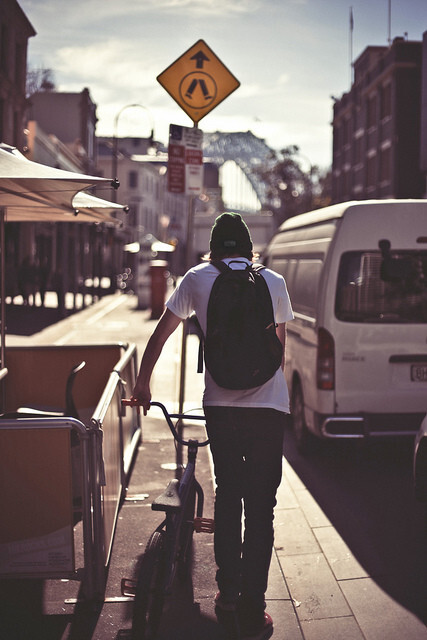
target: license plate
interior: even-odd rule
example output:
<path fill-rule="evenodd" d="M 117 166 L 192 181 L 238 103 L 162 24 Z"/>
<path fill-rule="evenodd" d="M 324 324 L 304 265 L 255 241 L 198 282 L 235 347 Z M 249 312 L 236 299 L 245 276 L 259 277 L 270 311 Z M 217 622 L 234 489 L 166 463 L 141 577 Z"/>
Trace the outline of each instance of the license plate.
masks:
<path fill-rule="evenodd" d="M 412 365 L 411 368 L 411 379 L 412 381 L 421 382 L 427 382 L 427 365 Z"/>

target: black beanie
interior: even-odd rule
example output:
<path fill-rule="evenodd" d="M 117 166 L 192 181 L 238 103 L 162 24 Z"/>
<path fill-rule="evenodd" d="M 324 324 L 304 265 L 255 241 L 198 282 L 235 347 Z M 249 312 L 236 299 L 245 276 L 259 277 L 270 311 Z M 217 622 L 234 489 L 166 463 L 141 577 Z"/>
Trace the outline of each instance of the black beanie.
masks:
<path fill-rule="evenodd" d="M 218 255 L 235 254 L 244 256 L 251 253 L 253 247 L 249 229 L 240 214 L 226 212 L 217 217 L 211 231 L 210 242 L 210 248 L 211 252 Z"/>

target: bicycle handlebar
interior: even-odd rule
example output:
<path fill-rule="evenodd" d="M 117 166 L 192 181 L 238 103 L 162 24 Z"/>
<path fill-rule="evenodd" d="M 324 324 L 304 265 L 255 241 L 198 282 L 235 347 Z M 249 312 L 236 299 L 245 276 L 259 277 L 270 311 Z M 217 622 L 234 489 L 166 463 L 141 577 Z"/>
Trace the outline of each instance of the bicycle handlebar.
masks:
<path fill-rule="evenodd" d="M 189 446 L 190 442 L 183 439 L 178 433 L 171 419 L 184 420 L 205 420 L 205 416 L 174 413 L 169 413 L 166 408 L 162 403 L 155 401 L 151 401 L 150 406 L 158 406 L 162 411 L 172 434 L 176 441 L 185 446 Z M 124 398 L 121 402 L 123 406 L 134 406 L 139 407 L 140 405 L 137 400 Z M 209 439 L 203 442 L 193 441 L 191 443 L 193 446 L 202 447 L 209 444 Z"/>

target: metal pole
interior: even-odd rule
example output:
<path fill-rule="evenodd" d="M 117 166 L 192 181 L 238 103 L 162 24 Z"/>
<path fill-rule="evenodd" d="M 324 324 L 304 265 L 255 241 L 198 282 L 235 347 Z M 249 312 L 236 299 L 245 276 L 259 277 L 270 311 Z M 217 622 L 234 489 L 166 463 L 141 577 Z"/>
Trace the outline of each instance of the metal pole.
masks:
<path fill-rule="evenodd" d="M 184 320 L 183 327 L 181 350 L 180 375 L 179 400 L 179 407 L 178 412 L 183 413 L 185 394 L 186 357 L 186 350 L 188 330 L 188 320 Z M 193 248 L 193 225 L 195 204 L 195 200 L 194 196 L 189 196 L 188 203 L 187 233 L 186 254 L 186 271 L 193 265 L 193 258 L 192 254 Z M 183 457 L 182 446 L 178 444 L 176 451 L 176 459 L 177 477 L 180 477 L 180 473 L 182 468 Z M 178 433 L 182 438 L 182 424 L 178 422 Z M 197 123 L 193 123 L 193 127 L 197 128 Z"/>
<path fill-rule="evenodd" d="M 187 230 L 186 257 L 186 270 L 190 269 L 193 265 L 193 236 L 195 200 L 195 196 L 192 195 L 188 197 L 188 207 Z"/>
<path fill-rule="evenodd" d="M 188 323 L 186 319 L 183 324 L 183 329 L 181 349 L 180 381 L 179 394 L 179 407 L 178 412 L 182 414 L 183 410 L 185 391 L 186 356 L 186 347 Z M 193 244 L 192 240 L 193 232 L 194 206 L 194 196 L 189 196 L 188 208 L 187 231 L 186 260 L 186 271 L 192 266 L 193 261 L 192 256 Z"/>
<path fill-rule="evenodd" d="M 388 0 L 388 41 L 389 47 L 391 44 L 391 0 Z"/>
<path fill-rule="evenodd" d="M 353 73 L 354 69 L 353 64 L 353 34 L 354 26 L 353 11 L 353 7 L 350 7 L 350 18 L 349 41 L 349 55 L 350 77 L 350 89 L 353 83 Z"/>
<path fill-rule="evenodd" d="M 1 368 L 5 368 L 5 336 L 6 332 L 5 313 L 5 308 L 6 304 L 5 297 L 6 290 L 5 281 L 5 267 L 6 263 L 5 256 L 5 207 L 0 207 L 0 245 L 1 257 L 0 292 L 1 302 L 0 300 L 1 309 L 0 313 L 1 333 L 1 341 L 0 350 Z"/>
<path fill-rule="evenodd" d="M 118 144 L 116 128 L 117 126 L 117 120 L 115 123 L 115 128 L 113 138 L 113 146 L 112 169 L 112 176 L 113 180 L 117 178 L 118 160 L 117 153 L 118 155 Z M 117 203 L 117 190 L 113 188 L 113 201 Z"/>
<path fill-rule="evenodd" d="M 116 115 L 114 119 L 113 142 L 112 169 L 112 179 L 118 178 L 117 174 L 118 168 L 118 122 L 120 117 L 124 110 L 137 107 L 143 109 L 147 114 L 150 120 L 150 124 L 151 128 L 149 140 L 152 142 L 154 139 L 154 121 L 151 113 L 147 107 L 138 103 L 134 103 L 123 106 Z M 117 200 L 117 194 L 115 189 L 114 194 L 113 201 L 116 202 Z"/>

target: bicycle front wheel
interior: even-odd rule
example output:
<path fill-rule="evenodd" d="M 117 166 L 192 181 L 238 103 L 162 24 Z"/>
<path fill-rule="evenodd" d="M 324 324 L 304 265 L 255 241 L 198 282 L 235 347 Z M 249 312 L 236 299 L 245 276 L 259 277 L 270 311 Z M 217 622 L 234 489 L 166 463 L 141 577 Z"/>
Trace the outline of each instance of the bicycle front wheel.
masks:
<path fill-rule="evenodd" d="M 150 640 L 156 637 L 161 618 L 164 601 L 165 552 L 164 533 L 156 530 L 151 536 L 147 544 L 140 566 L 134 602 L 132 625 L 132 640 Z"/>

